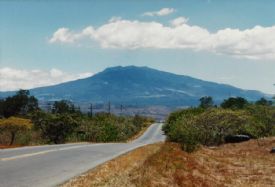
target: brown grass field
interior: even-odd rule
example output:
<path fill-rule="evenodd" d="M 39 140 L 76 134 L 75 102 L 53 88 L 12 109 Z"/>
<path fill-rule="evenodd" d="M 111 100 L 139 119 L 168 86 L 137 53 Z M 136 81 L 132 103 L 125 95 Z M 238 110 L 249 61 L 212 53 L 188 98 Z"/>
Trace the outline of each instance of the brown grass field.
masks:
<path fill-rule="evenodd" d="M 193 153 L 189 154 L 181 150 L 178 144 L 172 143 L 162 143 L 154 144 L 139 148 L 135 150 L 99 166 L 83 175 L 75 178 L 62 185 L 63 187 L 88 186 L 99 186 L 122 187 L 127 186 L 149 187 L 200 186 L 204 187 L 227 186 L 242 187 L 251 186 L 260 187 L 275 186 L 275 154 L 270 153 L 271 147 L 275 147 L 275 137 L 258 140 L 252 140 L 247 142 L 236 144 L 226 144 L 219 147 L 208 148 L 204 147 Z"/>

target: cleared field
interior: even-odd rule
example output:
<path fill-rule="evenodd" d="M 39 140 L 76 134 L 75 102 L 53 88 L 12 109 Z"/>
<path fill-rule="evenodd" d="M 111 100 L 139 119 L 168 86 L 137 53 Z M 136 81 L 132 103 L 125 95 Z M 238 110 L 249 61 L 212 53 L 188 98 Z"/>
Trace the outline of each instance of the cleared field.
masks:
<path fill-rule="evenodd" d="M 271 147 L 275 147 L 275 137 L 266 139 L 254 140 L 237 144 L 227 144 L 219 147 L 207 148 L 204 147 L 197 151 L 191 154 L 182 151 L 178 145 L 173 143 L 164 143 L 154 144 L 139 148 L 131 152 L 121 156 L 102 165 L 81 176 L 73 179 L 62 186 L 68 187 L 77 186 L 112 186 L 114 187 L 129 186 L 212 186 L 275 186 L 275 155 L 269 153 Z"/>

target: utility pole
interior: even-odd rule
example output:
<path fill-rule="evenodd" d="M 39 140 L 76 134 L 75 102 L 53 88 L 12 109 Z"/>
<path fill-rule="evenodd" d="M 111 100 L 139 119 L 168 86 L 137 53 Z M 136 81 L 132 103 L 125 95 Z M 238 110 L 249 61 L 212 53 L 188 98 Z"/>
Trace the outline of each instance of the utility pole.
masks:
<path fill-rule="evenodd" d="M 120 115 L 122 115 L 123 105 L 121 103 L 120 108 Z"/>
<path fill-rule="evenodd" d="M 109 100 L 108 105 L 108 112 L 110 115 L 111 111 L 111 102 Z"/>
<path fill-rule="evenodd" d="M 91 104 L 89 110 L 90 108 L 90 115 L 93 116 L 93 104 Z"/>
<path fill-rule="evenodd" d="M 52 111 L 51 112 L 52 108 L 51 104 L 52 103 L 48 102 L 47 102 L 46 106 L 47 104 L 47 109 L 48 113 L 51 113 Z"/>

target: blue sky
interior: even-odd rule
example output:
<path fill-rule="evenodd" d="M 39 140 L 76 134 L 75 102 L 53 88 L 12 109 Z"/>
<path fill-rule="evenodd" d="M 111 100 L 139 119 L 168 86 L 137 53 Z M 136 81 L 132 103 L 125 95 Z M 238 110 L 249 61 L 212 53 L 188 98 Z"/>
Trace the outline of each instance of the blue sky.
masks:
<path fill-rule="evenodd" d="M 256 89 L 268 93 L 275 94 L 275 48 L 275 0 L 233 0 L 229 1 L 223 0 L 153 0 L 149 1 L 141 0 L 126 0 L 106 1 L 102 0 L 86 1 L 60 0 L 54 1 L 14 0 L 8 1 L 0 0 L 0 90 L 9 90 L 54 84 L 85 77 L 111 66 L 126 65 L 146 66 L 179 74 L 183 74 L 211 81 L 225 83 L 247 89 Z"/>

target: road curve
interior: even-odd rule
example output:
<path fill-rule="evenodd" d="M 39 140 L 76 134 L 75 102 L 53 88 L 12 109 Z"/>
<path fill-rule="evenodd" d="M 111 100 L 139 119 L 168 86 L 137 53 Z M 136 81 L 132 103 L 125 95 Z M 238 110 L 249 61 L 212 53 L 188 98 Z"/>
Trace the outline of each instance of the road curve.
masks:
<path fill-rule="evenodd" d="M 129 151 L 141 146 L 161 141 L 164 141 L 165 138 L 161 130 L 162 124 L 155 123 L 149 127 L 142 136 L 130 143 L 99 143 L 93 144 L 87 143 L 65 144 L 28 147 L 9 149 L 4 149 L 0 150 L 0 187 L 42 187 L 55 186 L 62 183 L 71 178 L 85 172 L 90 169 L 95 167 L 98 165 Z"/>

